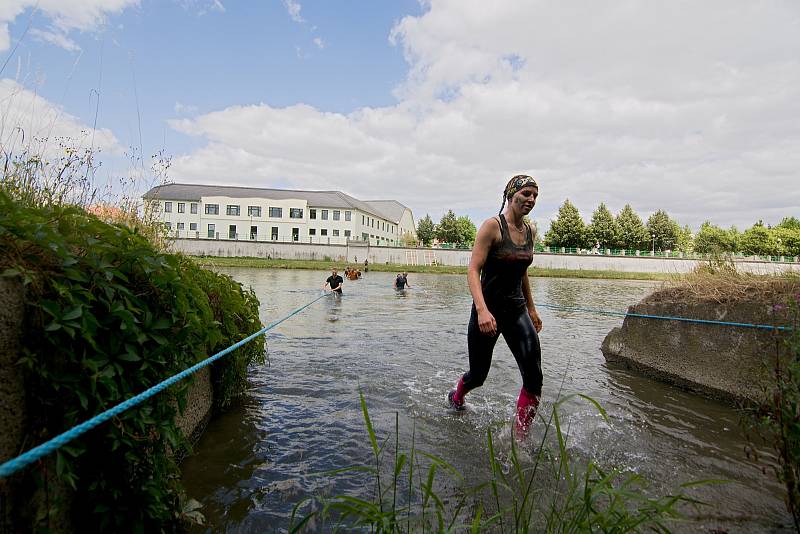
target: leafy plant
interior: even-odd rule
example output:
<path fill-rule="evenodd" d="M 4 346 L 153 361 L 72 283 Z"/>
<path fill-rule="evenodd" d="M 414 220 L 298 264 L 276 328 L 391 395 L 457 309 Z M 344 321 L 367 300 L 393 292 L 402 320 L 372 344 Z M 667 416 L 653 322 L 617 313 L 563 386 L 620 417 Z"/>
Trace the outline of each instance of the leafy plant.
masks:
<path fill-rule="evenodd" d="M 22 280 L 26 293 L 24 348 L 18 363 L 25 371 L 29 428 L 26 443 L 39 443 L 152 386 L 261 328 L 256 296 L 231 279 L 199 268 L 189 258 L 160 252 L 134 227 L 105 223 L 77 207 L 55 203 L 31 205 L 0 190 L 0 274 Z M 56 475 L 74 490 L 72 517 L 79 531 L 171 531 L 179 528 L 183 519 L 196 516 L 196 509 L 181 506 L 182 489 L 175 460 L 166 452 L 189 446 L 175 425 L 176 406 L 183 411 L 188 383 L 181 383 L 88 433 L 56 453 Z M 263 357 L 263 345 L 251 342 L 211 366 L 217 407 L 227 406 L 244 391 L 246 365 Z M 48 480 L 44 473 L 31 469 L 30 477 Z M 50 528 L 48 516 L 36 528 Z"/>
<path fill-rule="evenodd" d="M 763 458 L 773 470 L 777 478 L 785 487 L 785 502 L 787 509 L 792 515 L 796 531 L 800 533 L 800 293 L 794 295 L 787 304 L 778 304 L 773 307 L 774 312 L 789 319 L 791 329 L 784 339 L 777 338 L 775 355 L 770 364 L 770 379 L 762 397 L 761 404 L 751 411 L 753 418 L 750 427 L 774 450 L 775 458 Z M 747 450 L 748 455 L 760 458 L 756 448 L 752 447 Z"/>

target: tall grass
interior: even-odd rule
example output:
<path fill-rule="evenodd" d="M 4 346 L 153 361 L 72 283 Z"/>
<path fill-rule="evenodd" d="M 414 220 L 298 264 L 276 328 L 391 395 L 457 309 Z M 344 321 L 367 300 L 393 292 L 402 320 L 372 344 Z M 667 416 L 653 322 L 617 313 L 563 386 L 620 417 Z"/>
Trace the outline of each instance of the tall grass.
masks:
<path fill-rule="evenodd" d="M 682 503 L 697 503 L 683 491 L 693 485 L 712 482 L 704 481 L 683 485 L 675 495 L 649 497 L 646 481 L 637 474 L 615 469 L 606 470 L 592 460 L 582 462 L 573 457 L 559 415 L 560 405 L 576 396 L 592 403 L 606 421 L 608 416 L 597 402 L 584 395 L 565 396 L 555 403 L 547 419 L 539 415 L 546 429 L 532 459 L 521 452 L 513 438 L 507 460 L 495 447 L 495 436 L 490 428 L 487 432 L 488 480 L 467 486 L 465 477 L 454 467 L 440 457 L 417 449 L 413 430 L 410 451 L 401 451 L 399 443 L 399 415 L 395 416 L 394 442 L 380 442 L 371 420 L 363 393 L 360 393 L 360 403 L 372 454 L 371 463 L 327 472 L 322 476 L 335 477 L 357 473 L 370 475 L 373 485 L 371 498 L 349 495 L 304 499 L 293 510 L 290 532 L 299 532 L 309 528 L 337 531 L 355 529 L 381 533 L 440 532 L 543 532 L 554 533 L 605 532 L 621 533 L 650 531 L 669 532 L 669 523 L 683 518 L 677 507 Z M 550 433 L 555 435 L 555 449 L 547 445 Z M 454 486 L 458 489 L 448 491 L 443 489 Z"/>

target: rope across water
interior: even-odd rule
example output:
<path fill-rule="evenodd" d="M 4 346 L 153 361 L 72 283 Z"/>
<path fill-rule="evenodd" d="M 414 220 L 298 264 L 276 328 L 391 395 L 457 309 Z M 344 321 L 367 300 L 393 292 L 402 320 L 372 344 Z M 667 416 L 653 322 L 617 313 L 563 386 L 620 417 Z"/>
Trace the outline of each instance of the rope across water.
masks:
<path fill-rule="evenodd" d="M 676 321 L 700 324 L 705 324 L 736 327 L 783 331 L 789 331 L 792 327 L 760 324 L 721 321 L 713 320 L 697 319 L 675 316 L 664 316 L 648 314 L 643 314 L 605 310 L 594 308 L 576 307 L 547 304 L 538 304 L 535 306 L 563 311 L 594 313 L 605 315 L 611 315 L 651 319 Z"/>
<path fill-rule="evenodd" d="M 293 311 L 284 317 L 266 326 L 240 341 L 181 372 L 161 382 L 139 394 L 115 406 L 68 430 L 44 443 L 33 448 L 19 456 L 0 465 L 0 479 L 7 477 L 55 451 L 81 435 L 127 410 L 141 403 L 199 370 L 265 333 L 323 298 L 330 293 L 325 293 Z"/>

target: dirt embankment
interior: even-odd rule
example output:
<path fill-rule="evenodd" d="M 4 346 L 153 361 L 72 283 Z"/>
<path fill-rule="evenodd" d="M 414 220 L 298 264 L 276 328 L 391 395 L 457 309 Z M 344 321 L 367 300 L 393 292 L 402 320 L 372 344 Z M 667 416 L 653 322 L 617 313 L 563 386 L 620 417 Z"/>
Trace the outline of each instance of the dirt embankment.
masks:
<path fill-rule="evenodd" d="M 614 328 L 604 339 L 601 349 L 607 361 L 619 363 L 648 375 L 700 393 L 733 402 L 758 401 L 771 371 L 775 368 L 776 358 L 787 358 L 788 350 L 783 341 L 787 335 L 779 330 L 694 323 L 685 321 L 652 319 L 627 316 L 622 327 Z M 800 294 L 800 276 L 757 277 L 737 274 L 713 274 L 695 273 L 648 296 L 639 303 L 629 307 L 628 313 L 764 325 L 785 326 L 791 322 L 789 311 L 783 306 Z"/>

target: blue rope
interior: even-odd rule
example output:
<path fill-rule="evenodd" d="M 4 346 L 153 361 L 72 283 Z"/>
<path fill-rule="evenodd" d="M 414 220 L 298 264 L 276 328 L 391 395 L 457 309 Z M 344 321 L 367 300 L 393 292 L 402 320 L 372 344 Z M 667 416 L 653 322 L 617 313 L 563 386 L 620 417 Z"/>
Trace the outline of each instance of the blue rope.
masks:
<path fill-rule="evenodd" d="M 679 321 L 692 323 L 751 328 L 771 330 L 791 331 L 792 327 L 744 323 L 697 319 L 673 316 L 664 316 L 612 311 L 593 308 L 574 307 L 548 304 L 536 304 L 537 307 L 549 308 L 561 311 L 570 311 L 594 313 L 605 315 L 612 315 L 653 319 Z"/>
<path fill-rule="evenodd" d="M 133 397 L 101 413 L 19 456 L 0 465 L 0 479 L 5 478 L 20 470 L 43 457 L 48 455 L 90 430 L 129 409 L 139 404 L 192 374 L 252 340 L 260 336 L 298 313 L 329 294 L 325 293 L 279 320 L 274 322 L 227 348 Z"/>

